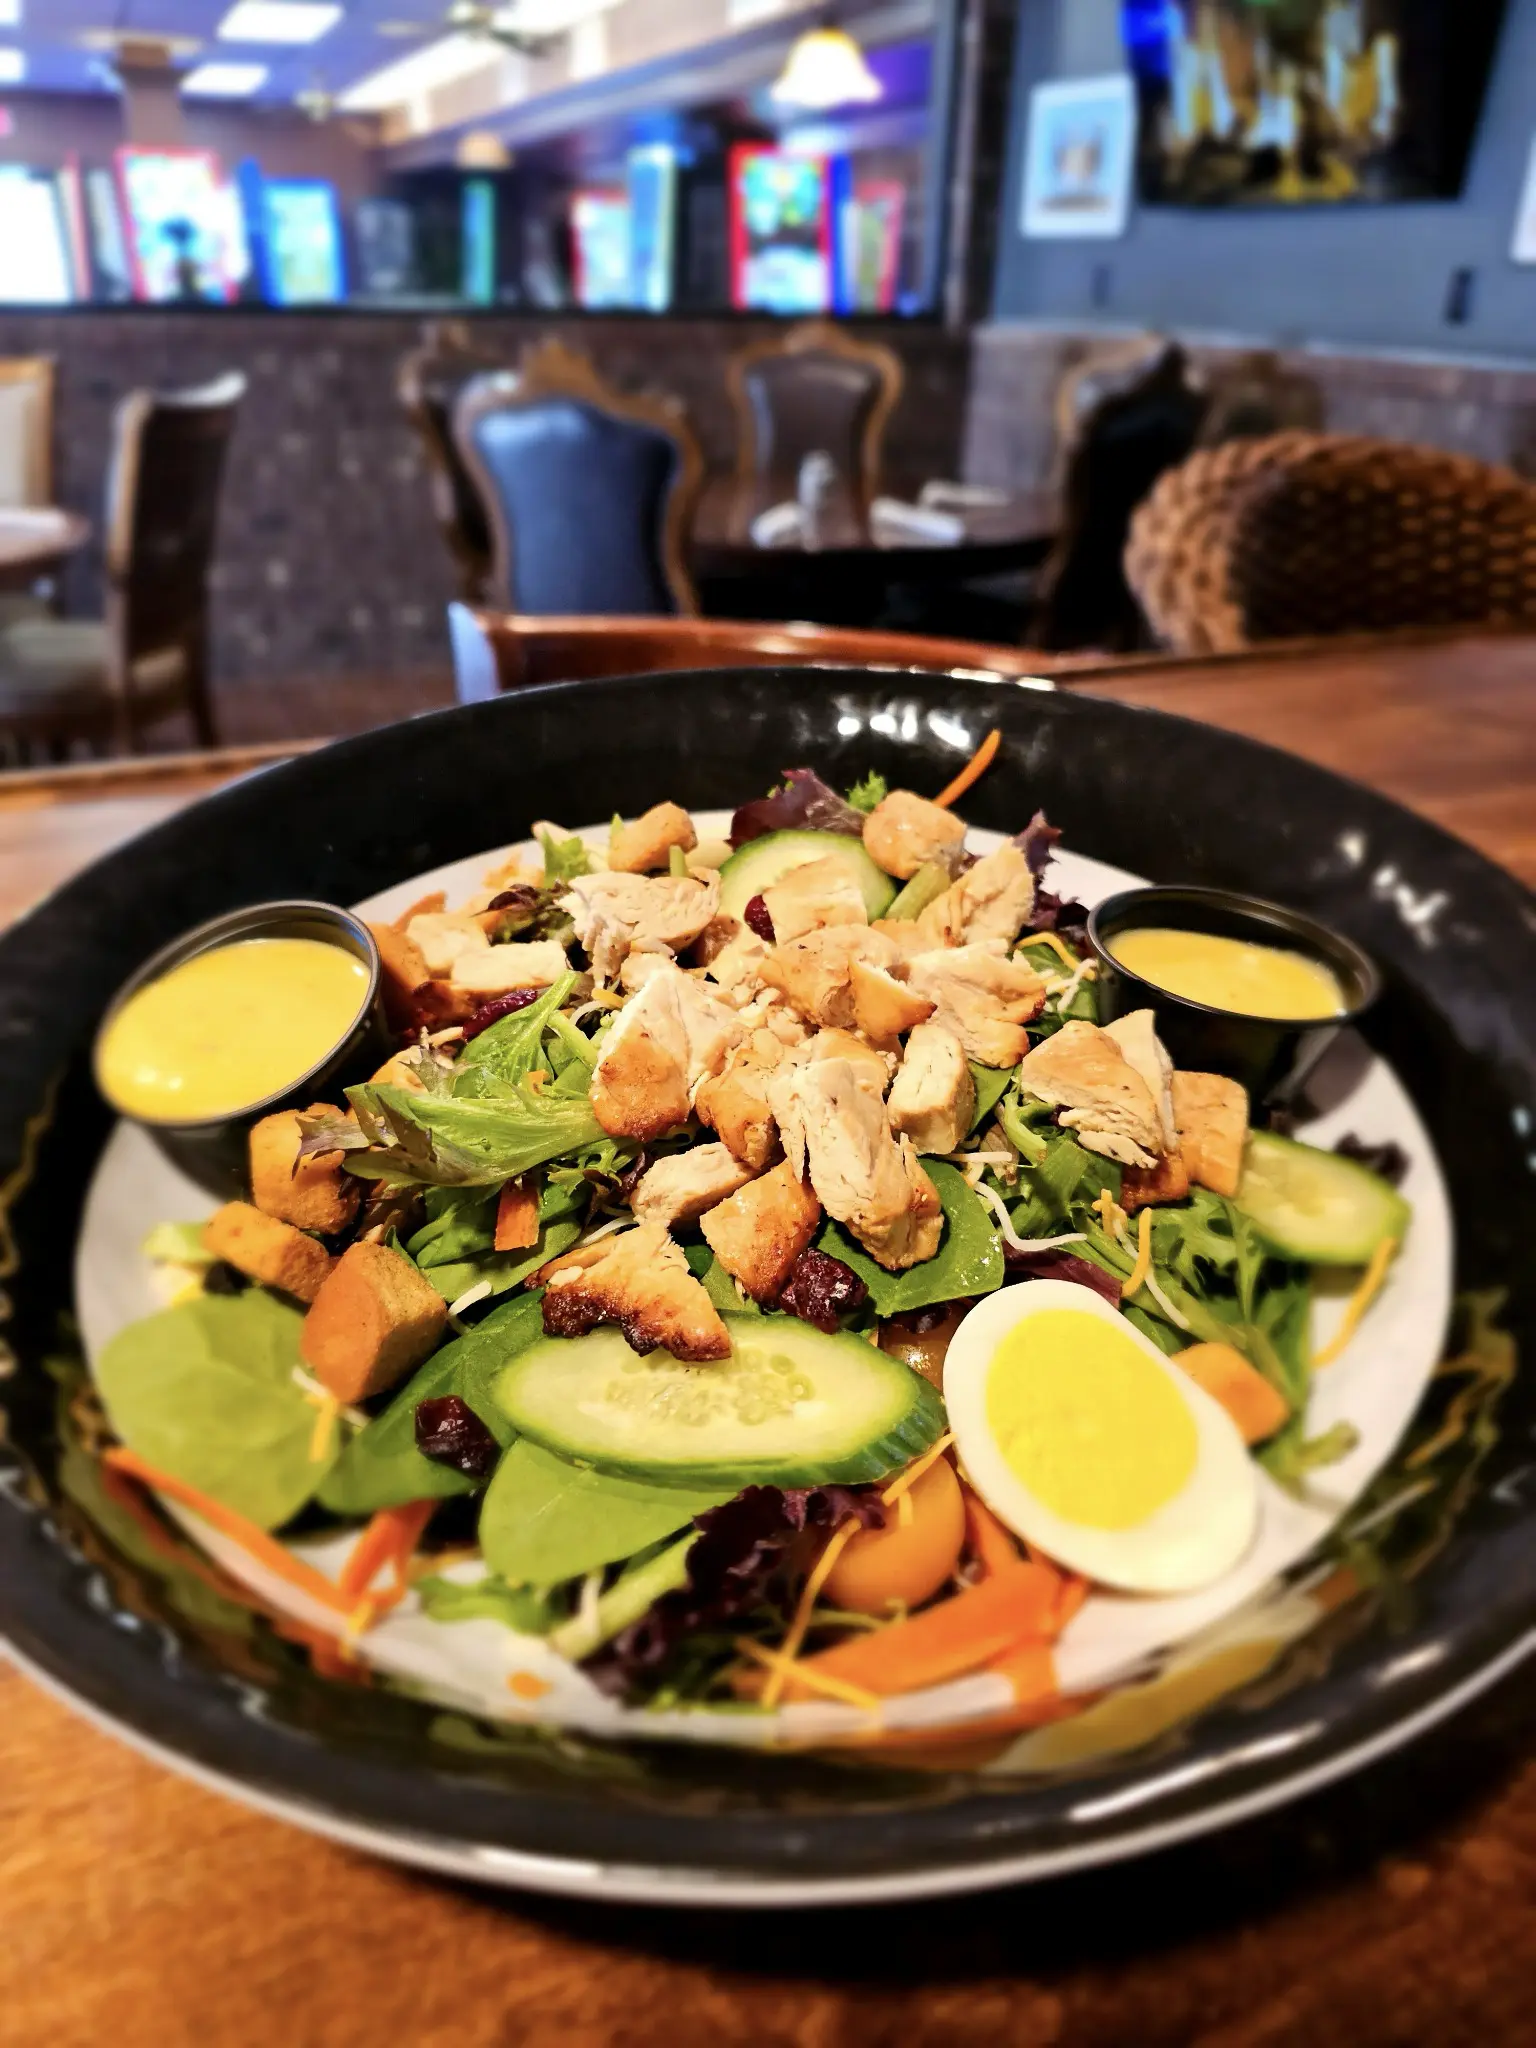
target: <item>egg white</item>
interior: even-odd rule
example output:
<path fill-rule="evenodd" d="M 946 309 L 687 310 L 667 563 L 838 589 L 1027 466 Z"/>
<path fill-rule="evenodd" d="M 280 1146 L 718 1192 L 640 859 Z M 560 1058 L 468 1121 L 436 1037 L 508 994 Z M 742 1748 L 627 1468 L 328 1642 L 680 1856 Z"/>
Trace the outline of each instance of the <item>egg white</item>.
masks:
<path fill-rule="evenodd" d="M 1091 1288 L 1067 1281 L 1045 1280 L 1003 1288 L 971 1309 L 955 1331 L 945 1362 L 943 1391 L 956 1444 L 967 1477 L 993 1512 L 1011 1529 L 1056 1562 L 1108 1588 L 1151 1594 L 1184 1593 L 1213 1583 L 1239 1562 L 1254 1539 L 1260 1501 L 1255 1468 L 1237 1427 L 1223 1408 Z M 1196 1465 L 1182 1488 L 1141 1522 L 1121 1529 L 1103 1529 L 1064 1519 L 1040 1501 L 1009 1466 L 986 1415 L 988 1377 L 999 1344 L 1019 1323 L 1048 1310 L 1066 1310 L 1106 1320 L 1145 1354 L 1173 1387 L 1194 1422 L 1197 1435 Z"/>

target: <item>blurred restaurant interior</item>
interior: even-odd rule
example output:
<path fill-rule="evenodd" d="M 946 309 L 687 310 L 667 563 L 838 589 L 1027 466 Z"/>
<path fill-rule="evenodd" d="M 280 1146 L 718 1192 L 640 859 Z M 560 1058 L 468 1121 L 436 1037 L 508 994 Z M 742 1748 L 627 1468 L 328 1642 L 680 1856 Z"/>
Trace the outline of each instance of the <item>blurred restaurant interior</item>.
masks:
<path fill-rule="evenodd" d="M 0 0 L 0 732 L 10 767 L 105 753 L 332 734 L 531 678 L 728 658 L 813 659 L 846 632 L 898 635 L 891 658 L 933 664 L 938 640 L 988 645 L 1002 669 L 1068 673 L 1118 656 L 1234 654 L 1258 641 L 1536 621 L 1536 121 L 1536 0 L 1308 0 L 1280 9 L 1215 0 L 555 0 Z M 647 616 L 650 636 L 538 636 L 535 620 Z M 474 607 L 515 615 L 487 638 Z"/>

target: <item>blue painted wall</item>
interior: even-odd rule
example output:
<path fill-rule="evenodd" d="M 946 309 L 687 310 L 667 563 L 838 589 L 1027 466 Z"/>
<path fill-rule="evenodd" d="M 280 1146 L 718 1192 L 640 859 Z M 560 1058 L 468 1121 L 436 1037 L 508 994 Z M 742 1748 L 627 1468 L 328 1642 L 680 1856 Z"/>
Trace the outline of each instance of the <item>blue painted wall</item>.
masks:
<path fill-rule="evenodd" d="M 1285 344 L 1312 342 L 1536 359 L 1536 269 L 1509 260 L 1513 224 L 1536 124 L 1536 0 L 1511 0 L 1461 199 L 1395 207 L 1311 208 L 1295 212 L 1135 210 L 1124 240 L 1068 243 L 1026 242 L 1018 228 L 1029 89 L 1047 78 L 1090 76 L 1122 69 L 1118 0 L 1022 0 L 995 299 L 995 317 L 1077 325 L 1120 323 L 1257 337 Z M 1462 267 L 1475 272 L 1469 320 L 1456 326 L 1444 319 L 1450 279 Z"/>

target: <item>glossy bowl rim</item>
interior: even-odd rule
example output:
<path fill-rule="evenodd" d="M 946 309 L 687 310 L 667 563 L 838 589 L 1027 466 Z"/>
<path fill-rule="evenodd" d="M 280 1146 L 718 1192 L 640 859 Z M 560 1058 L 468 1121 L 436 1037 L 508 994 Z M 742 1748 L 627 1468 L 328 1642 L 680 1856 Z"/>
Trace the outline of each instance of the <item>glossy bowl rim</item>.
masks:
<path fill-rule="evenodd" d="M 1148 884 L 1116 892 L 1091 909 L 1085 930 L 1097 957 L 1108 959 L 1117 973 L 1151 992 L 1160 1000 L 1199 1016 L 1302 1034 L 1321 1029 L 1336 1030 L 1357 1024 L 1377 1002 L 1383 989 L 1383 974 L 1374 959 L 1346 935 L 1307 912 L 1246 892 L 1198 884 Z M 1311 1018 L 1279 1017 L 1207 1004 L 1167 989 L 1125 964 L 1099 932 L 1102 921 L 1123 906 L 1150 898 L 1203 901 L 1254 918 L 1256 923 L 1284 926 L 1301 940 L 1297 925 L 1322 934 L 1336 953 L 1351 960 L 1366 991 L 1357 1002 L 1328 1016 Z"/>
<path fill-rule="evenodd" d="M 113 1113 L 154 1133 L 201 1137 L 273 1111 L 322 1073 L 336 1058 L 377 1003 L 383 967 L 377 942 L 365 921 L 345 907 L 315 899 L 277 899 L 220 914 L 195 926 L 153 953 L 115 992 L 102 1016 L 92 1042 L 89 1062 L 92 1081 Z M 198 1119 L 158 1118 L 125 1109 L 102 1081 L 100 1061 L 104 1037 L 131 998 L 189 960 L 259 933 L 243 930 L 249 924 L 299 912 L 319 914 L 358 937 L 369 976 L 364 997 L 344 1029 L 320 1057 L 281 1088 L 251 1102 Z"/>

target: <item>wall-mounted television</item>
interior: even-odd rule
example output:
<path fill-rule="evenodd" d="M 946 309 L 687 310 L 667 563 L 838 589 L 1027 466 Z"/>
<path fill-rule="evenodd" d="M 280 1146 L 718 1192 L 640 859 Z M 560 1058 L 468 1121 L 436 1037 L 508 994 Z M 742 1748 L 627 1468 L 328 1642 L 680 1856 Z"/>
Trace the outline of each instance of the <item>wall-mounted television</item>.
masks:
<path fill-rule="evenodd" d="M 1122 0 L 1123 34 L 1139 107 L 1138 182 L 1143 202 L 1189 205 L 1270 205 L 1411 200 L 1454 196 L 1461 190 L 1506 0 Z"/>
<path fill-rule="evenodd" d="M 649 312 L 666 312 L 672 307 L 675 292 L 678 192 L 678 152 L 671 144 L 659 143 L 636 146 L 627 153 L 627 184 L 631 223 L 631 304 Z"/>
<path fill-rule="evenodd" d="M 824 313 L 831 308 L 833 280 L 833 203 L 828 160 L 822 156 L 792 153 L 769 145 L 737 145 L 729 154 L 731 302 L 735 308 L 786 314 Z"/>
<path fill-rule="evenodd" d="M 0 303 L 19 305 L 66 305 L 75 297 L 67 227 L 55 173 L 23 166 L 0 166 Z"/>
<path fill-rule="evenodd" d="M 231 211 L 217 156 L 209 151 L 122 149 L 116 153 L 116 167 L 128 237 L 128 250 L 136 299 L 157 303 L 222 303 L 231 297 L 228 240 Z"/>
<path fill-rule="evenodd" d="M 261 196 L 261 269 L 264 297 L 277 307 L 337 304 L 347 296 L 341 222 L 335 187 L 322 180 L 264 179 Z"/>
<path fill-rule="evenodd" d="M 632 302 L 631 265 L 632 221 L 630 202 L 626 191 L 591 188 L 577 191 L 572 200 L 571 216 L 575 297 L 579 306 L 590 310 L 628 307 Z"/>

